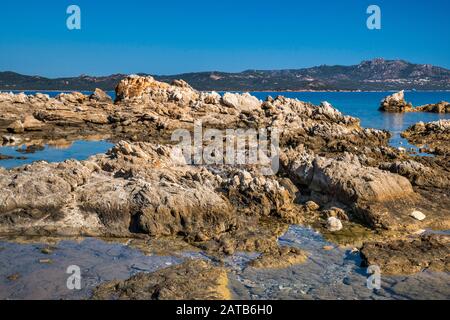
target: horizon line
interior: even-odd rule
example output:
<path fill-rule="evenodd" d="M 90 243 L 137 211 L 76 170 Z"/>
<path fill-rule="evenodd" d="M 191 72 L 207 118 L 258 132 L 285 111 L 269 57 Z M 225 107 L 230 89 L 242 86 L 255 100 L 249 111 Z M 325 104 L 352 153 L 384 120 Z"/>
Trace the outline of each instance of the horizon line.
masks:
<path fill-rule="evenodd" d="M 346 67 L 350 67 L 359 65 L 365 62 L 372 62 L 378 60 L 382 60 L 387 62 L 398 61 L 405 62 L 410 64 L 421 65 L 429 65 L 443 69 L 450 70 L 449 68 L 438 65 L 427 63 L 418 63 L 399 58 L 398 59 L 372 58 L 373 59 L 362 60 L 357 64 L 327 64 L 313 65 L 305 67 L 291 68 L 269 69 L 263 69 L 249 68 L 239 71 L 223 71 L 217 70 L 194 71 L 182 72 L 170 74 L 159 74 L 143 72 L 139 72 L 123 73 L 119 72 L 107 74 L 99 75 L 94 75 L 90 74 L 82 73 L 78 75 L 64 76 L 42 76 L 38 74 L 28 74 L 15 71 L 9 70 L 0 71 L 0 73 L 12 73 L 24 76 L 45 78 L 53 80 L 57 79 L 70 78 L 78 78 L 83 76 L 100 78 L 104 77 L 131 75 L 135 74 L 138 75 L 143 75 L 159 77 L 169 77 L 181 75 L 200 73 L 215 73 L 236 74 L 243 73 L 249 71 L 258 71 L 265 72 L 276 71 L 299 70 L 308 69 L 318 67 L 334 67 L 339 66 Z"/>

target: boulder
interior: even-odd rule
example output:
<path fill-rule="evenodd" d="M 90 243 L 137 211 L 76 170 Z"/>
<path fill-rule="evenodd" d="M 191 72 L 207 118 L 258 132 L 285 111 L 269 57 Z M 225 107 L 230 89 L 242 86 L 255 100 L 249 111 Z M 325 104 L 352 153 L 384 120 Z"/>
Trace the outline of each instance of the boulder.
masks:
<path fill-rule="evenodd" d="M 108 103 L 112 103 L 112 99 L 107 93 L 102 90 L 98 88 L 96 88 L 94 92 L 89 96 L 89 99 L 92 100 L 99 102 Z"/>
<path fill-rule="evenodd" d="M 222 103 L 226 106 L 233 108 L 239 111 L 251 112 L 261 107 L 262 101 L 253 96 L 248 93 L 241 94 L 235 93 L 228 93 L 228 92 L 223 95 L 222 99 Z"/>
<path fill-rule="evenodd" d="M 398 92 L 384 98 L 381 102 L 380 110 L 382 111 L 389 112 L 408 112 L 413 111 L 413 107 L 411 103 L 406 102 L 404 98 L 404 92 L 403 90 Z"/>
<path fill-rule="evenodd" d="M 433 104 L 428 104 L 416 107 L 415 110 L 416 111 L 426 112 L 439 113 L 443 114 L 446 113 L 450 113 L 450 103 L 445 101 L 443 101 Z"/>
<path fill-rule="evenodd" d="M 160 90 L 158 89 L 166 90 L 170 88 L 170 85 L 166 83 L 156 81 L 153 77 L 149 76 L 144 77 L 136 75 L 130 75 L 120 81 L 115 90 L 116 92 L 116 102 L 127 100 L 138 99 L 144 97 L 142 96 L 152 90 Z"/>
<path fill-rule="evenodd" d="M 378 169 L 378 168 L 362 166 L 358 158 L 348 153 L 343 156 L 335 158 L 328 158 L 317 156 L 307 153 L 297 155 L 299 156 L 291 162 L 290 170 L 301 183 L 309 186 L 311 190 L 332 195 L 342 202 L 351 204 L 358 201 L 379 202 L 393 200 L 410 196 L 414 194 L 413 188 L 408 180 L 402 176 Z"/>
<path fill-rule="evenodd" d="M 84 102 L 88 100 L 88 97 L 85 95 L 79 92 L 72 92 L 70 93 L 62 93 L 57 96 L 56 97 L 55 99 L 63 103 L 68 104 L 79 104 Z"/>
<path fill-rule="evenodd" d="M 189 106 L 190 107 L 200 102 L 199 97 L 201 95 L 183 80 L 175 80 L 170 84 L 157 81 L 152 77 L 149 76 L 145 77 L 131 75 L 120 81 L 120 82 L 116 88 L 116 103 L 129 102 L 136 103 L 149 104 L 156 108 L 161 109 L 164 113 L 173 114 L 175 109 L 173 104 L 183 107 Z"/>
<path fill-rule="evenodd" d="M 174 158 L 174 147 L 142 143 L 130 143 L 121 141 L 105 155 L 99 155 L 83 162 L 67 161 L 57 164 L 40 162 L 10 171 L 0 171 L 0 234 L 19 232 L 32 235 L 50 232 L 54 235 L 75 235 L 86 234 L 96 236 L 104 235 L 130 237 L 137 232 L 156 237 L 167 236 L 182 236 L 189 240 L 200 238 L 206 241 L 219 238 L 240 226 L 241 233 L 261 217 L 275 217 L 286 222 L 295 220 L 293 201 L 295 197 L 279 183 L 275 176 L 264 177 L 255 170 L 244 170 L 227 167 L 210 171 L 206 168 L 187 165 L 182 156 Z"/>
<path fill-rule="evenodd" d="M 321 207 L 318 204 L 313 201 L 307 201 L 305 204 L 306 208 L 311 211 L 315 211 L 319 209 Z"/>
<path fill-rule="evenodd" d="M 407 178 L 373 167 L 362 165 L 356 156 L 348 153 L 334 158 L 320 157 L 306 151 L 298 152 L 290 152 L 290 161 L 282 160 L 292 179 L 310 190 L 311 194 L 318 198 L 323 198 L 323 202 L 332 204 L 338 202 L 349 206 L 353 208 L 354 219 L 365 222 L 369 226 L 373 228 L 390 229 L 396 229 L 401 228 L 408 223 L 408 206 L 413 206 L 418 200 L 418 196 L 414 191 L 410 182 Z M 346 219 L 347 214 L 341 214 L 341 218 Z M 337 217 L 341 210 L 334 210 Z"/>

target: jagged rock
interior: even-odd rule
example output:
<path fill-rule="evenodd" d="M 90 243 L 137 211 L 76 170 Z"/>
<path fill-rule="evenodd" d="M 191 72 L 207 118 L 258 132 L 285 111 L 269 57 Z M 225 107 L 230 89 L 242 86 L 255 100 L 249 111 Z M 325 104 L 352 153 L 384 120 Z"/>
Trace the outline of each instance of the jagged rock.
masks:
<path fill-rule="evenodd" d="M 154 237 L 182 235 L 188 240 L 199 238 L 210 240 L 238 228 L 244 230 L 250 225 L 246 214 L 256 222 L 262 217 L 273 217 L 292 221 L 294 195 L 279 184 L 277 177 L 263 176 L 254 172 L 232 168 L 215 169 L 213 173 L 206 168 L 187 165 L 183 157 L 174 158 L 173 147 L 141 143 L 131 144 L 123 141 L 119 143 L 105 155 L 100 155 L 85 161 L 67 161 L 57 164 L 37 163 L 9 171 L 0 172 L 0 186 L 3 191 L 0 195 L 0 234 L 19 233 L 34 235 L 48 232 L 54 235 L 96 235 L 131 236 L 135 233 L 144 233 Z M 235 185 L 235 177 L 239 177 L 239 185 Z"/>
<path fill-rule="evenodd" d="M 440 188 L 448 188 L 450 185 L 450 177 L 448 173 L 441 171 L 437 171 L 437 168 L 435 169 L 413 160 L 407 160 L 405 161 L 397 161 L 390 163 L 383 163 L 379 165 L 380 169 L 387 170 L 393 173 L 401 175 L 409 179 L 412 184 L 418 186 L 430 186 Z"/>
<path fill-rule="evenodd" d="M 82 103 L 88 100 L 88 97 L 85 95 L 79 92 L 73 92 L 69 93 L 62 93 L 58 95 L 55 99 L 59 101 L 64 103 L 75 104 Z"/>
<path fill-rule="evenodd" d="M 150 145 L 135 143 L 126 145 L 120 142 L 108 155 L 80 163 L 80 167 L 91 166 L 97 168 L 85 178 L 92 183 L 75 186 L 70 192 L 78 213 L 65 204 L 60 205 L 51 215 L 57 223 L 44 219 L 38 227 L 21 204 L 4 213 L 8 219 L 16 213 L 27 222 L 9 230 L 16 233 L 21 227 L 29 233 L 56 232 L 62 229 L 64 233 L 127 236 L 136 231 L 156 236 L 178 234 L 190 239 L 201 239 L 207 241 L 242 228 L 242 238 L 252 222 L 252 230 L 258 230 L 256 220 L 262 217 L 269 217 L 290 223 L 300 223 L 307 216 L 321 216 L 304 207 L 296 208 L 292 201 L 297 197 L 299 201 L 313 200 L 324 209 L 343 205 L 352 221 L 362 221 L 374 228 L 406 227 L 415 223 L 409 216 L 412 208 L 423 210 L 428 216 L 424 224 L 437 219 L 433 211 L 415 205 L 417 193 L 412 192 L 411 182 L 424 195 L 424 187 L 447 188 L 436 179 L 429 179 L 428 169 L 446 181 L 445 157 L 437 164 L 420 158 L 421 168 L 407 164 L 409 155 L 388 146 L 390 135 L 387 131 L 362 128 L 358 119 L 344 115 L 325 101 L 319 106 L 280 96 L 262 102 L 248 94 L 236 95 L 198 92 L 181 80 L 169 84 L 156 81 L 151 77 L 129 76 L 118 84 L 116 104 L 101 102 L 80 94 L 62 95 L 57 99 L 42 95 L 27 96 L 27 102 L 18 106 L 12 102 L 15 95 L 8 95 L 8 101 L 1 102 L 0 133 L 6 134 L 8 125 L 29 116 L 44 124 L 40 131 L 25 131 L 16 136 L 31 145 L 45 143 L 50 138 L 54 141 L 73 140 L 94 136 L 103 139 L 155 142 Z M 278 131 L 281 161 L 280 174 L 272 176 L 262 176 L 255 166 L 222 167 L 201 165 L 197 167 L 176 163 L 165 154 L 169 151 L 162 147 L 154 149 L 158 142 L 166 145 L 175 129 L 186 129 L 192 132 L 195 121 L 201 121 L 204 128 L 226 129 L 235 128 L 271 128 L 270 132 Z M 26 169 L 33 174 L 43 166 L 45 171 L 61 174 L 64 180 L 73 164 L 61 171 L 52 164 L 35 164 Z M 9 181 L 4 190 L 13 194 L 18 192 Z M 429 190 L 427 206 L 435 196 Z M 104 199 L 96 198 L 95 193 L 105 193 Z M 256 221 L 242 221 L 242 216 L 250 217 Z M 37 214 L 45 208 L 31 208 Z M 306 155 L 298 150 L 300 145 L 306 150 Z M 422 175 L 426 173 L 427 179 L 413 178 Z M 37 184 L 44 177 L 37 175 Z M 230 252 L 237 248 L 229 247 L 225 250 Z M 31 189 L 32 198 L 37 191 Z M 440 147 L 445 143 L 439 138 Z M 24 176 L 20 170 L 18 177 Z"/>
<path fill-rule="evenodd" d="M 443 101 L 433 104 L 428 104 L 416 107 L 414 110 L 415 111 L 427 112 L 438 113 L 450 113 L 450 103 L 445 101 Z"/>
<path fill-rule="evenodd" d="M 395 209 L 391 206 L 398 204 L 398 199 L 412 205 L 417 201 L 416 195 L 409 180 L 399 175 L 371 167 L 363 166 L 356 156 L 347 153 L 336 158 L 328 158 L 317 156 L 300 148 L 297 150 L 290 150 L 284 156 L 284 164 L 293 178 L 316 194 L 326 194 L 330 200 L 333 199 L 348 205 L 353 206 L 360 219 L 365 221 L 373 227 L 389 228 L 397 228 L 400 220 L 405 222 L 407 214 L 402 208 Z"/>
<path fill-rule="evenodd" d="M 50 100 L 50 96 L 48 94 L 36 93 L 34 96 L 35 99 L 42 101 L 48 101 Z"/>
<path fill-rule="evenodd" d="M 14 145 L 20 143 L 21 139 L 14 136 L 8 135 L 4 135 L 2 136 L 3 144 L 10 144 Z"/>
<path fill-rule="evenodd" d="M 98 88 L 96 88 L 94 92 L 89 96 L 89 99 L 94 100 L 100 102 L 108 103 L 112 103 L 112 99 L 107 93 L 102 90 Z"/>
<path fill-rule="evenodd" d="M 343 157 L 333 158 L 326 158 L 306 153 L 298 154 L 296 159 L 290 159 L 290 171 L 299 179 L 302 184 L 308 185 L 311 190 L 327 193 L 334 196 L 342 202 L 351 203 L 359 201 L 379 201 L 377 202 L 392 200 L 412 195 L 414 192 L 409 181 L 403 177 L 376 168 L 362 166 L 357 157 L 347 153 Z"/>
<path fill-rule="evenodd" d="M 409 112 L 413 110 L 413 107 L 411 103 L 407 103 L 404 98 L 404 91 L 402 90 L 392 95 L 388 96 L 383 99 L 381 103 L 380 110 L 388 112 Z"/>
<path fill-rule="evenodd" d="M 166 107 L 165 113 L 173 113 L 171 102 L 177 105 L 189 106 L 189 107 L 199 101 L 200 93 L 195 90 L 185 82 L 182 80 L 176 80 L 169 84 L 157 81 L 152 77 L 149 76 L 145 77 L 131 75 L 120 81 L 120 82 L 116 88 L 116 103 L 126 103 L 130 102 L 135 103 L 156 103 L 155 108 Z M 163 105 L 167 103 L 167 107 Z"/>
<path fill-rule="evenodd" d="M 343 115 L 326 102 L 319 107 L 293 99 L 278 97 L 263 103 L 249 94 L 225 94 L 223 100 L 218 93 L 199 93 L 180 80 L 171 85 L 157 81 L 150 77 L 130 76 L 121 81 L 117 87 L 117 95 L 116 104 L 123 105 L 123 109 L 107 102 L 101 102 L 78 93 L 60 95 L 55 99 L 42 95 L 28 96 L 29 102 L 22 105 L 20 111 L 10 102 L 1 102 L 6 121 L 12 122 L 20 119 L 25 115 L 29 115 L 45 123 L 45 131 L 26 134 L 31 138 L 51 135 L 53 139 L 64 138 L 74 132 L 90 135 L 103 134 L 121 138 L 150 141 L 156 136 L 170 135 L 175 129 L 186 128 L 192 130 L 194 121 L 201 121 L 205 127 L 218 128 L 257 128 L 278 128 L 281 144 L 302 143 L 314 150 L 326 149 L 338 151 L 352 151 L 356 146 L 369 143 L 375 146 L 386 145 L 390 135 L 383 131 L 361 128 L 358 119 Z"/>
<path fill-rule="evenodd" d="M 213 92 L 208 93 L 206 92 L 201 92 L 200 95 L 200 100 L 205 103 L 208 104 L 216 105 L 220 103 L 221 97 L 218 93 L 213 91 Z"/>
<path fill-rule="evenodd" d="M 24 104 L 28 102 L 28 96 L 24 93 L 15 94 L 11 92 L 9 93 L 4 93 L 0 92 L 0 102 L 9 102 L 19 104 Z"/>
<path fill-rule="evenodd" d="M 349 219 L 346 213 L 343 209 L 335 207 L 332 207 L 329 209 L 322 212 L 324 213 L 326 218 L 333 217 L 337 218 L 344 221 L 349 221 Z"/>
<path fill-rule="evenodd" d="M 23 120 L 22 124 L 25 131 L 39 131 L 43 129 L 44 123 L 36 119 L 31 115 L 26 115 Z"/>
<path fill-rule="evenodd" d="M 182 264 L 163 269 L 152 273 L 140 273 L 124 281 L 114 281 L 103 284 L 95 289 L 91 298 L 97 300 L 189 300 L 226 300 L 231 299 L 231 293 L 228 287 L 228 277 L 225 268 L 215 267 L 206 261 L 200 260 L 188 260 Z"/>
<path fill-rule="evenodd" d="M 145 77 L 135 75 L 131 75 L 120 81 L 116 89 L 116 101 L 120 101 L 129 99 L 140 98 L 147 92 L 151 90 L 160 89 L 167 89 L 171 86 L 165 83 L 159 82 L 154 80 L 154 78 L 149 76 Z"/>
<path fill-rule="evenodd" d="M 194 91 L 194 89 L 185 81 L 181 79 L 175 79 L 177 80 L 173 80 L 171 84 L 173 86 L 184 88 Z"/>

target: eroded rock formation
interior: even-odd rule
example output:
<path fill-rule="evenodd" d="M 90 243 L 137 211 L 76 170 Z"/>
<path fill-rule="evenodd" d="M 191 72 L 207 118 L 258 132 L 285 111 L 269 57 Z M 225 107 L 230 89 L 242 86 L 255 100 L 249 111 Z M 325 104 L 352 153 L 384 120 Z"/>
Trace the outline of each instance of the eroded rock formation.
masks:
<path fill-rule="evenodd" d="M 447 123 L 418 124 L 403 134 L 413 143 L 426 143 L 434 148 L 439 158 L 413 157 L 388 146 L 389 132 L 362 128 L 358 119 L 344 115 L 326 102 L 318 106 L 281 96 L 261 101 L 248 94 L 216 94 L 196 91 L 181 79 L 169 84 L 156 81 L 150 77 L 131 76 L 122 80 L 116 88 L 117 97 L 114 103 L 105 93 L 98 90 L 88 97 L 80 93 L 62 94 L 54 98 L 44 95 L 0 94 L 0 130 L 4 143 L 9 145 L 46 143 L 92 137 L 105 137 L 117 143 L 107 154 L 94 156 L 84 161 L 69 161 L 53 164 L 40 162 L 10 170 L 0 169 L 0 233 L 12 235 L 80 235 L 126 237 L 178 237 L 214 255 L 231 254 L 237 251 L 253 251 L 264 253 L 253 265 L 264 267 L 283 267 L 304 261 L 306 255 L 301 250 L 279 247 L 276 239 L 286 231 L 287 225 L 318 220 L 325 229 L 329 218 L 339 219 L 344 233 L 350 224 L 361 224 L 381 233 L 385 231 L 408 234 L 427 227 L 445 229 L 450 227 L 450 209 Z M 192 131 L 197 120 L 204 128 L 227 129 L 249 129 L 268 128 L 279 133 L 280 170 L 274 175 L 263 175 L 257 165 L 214 165 L 189 163 L 170 139 L 175 129 Z M 401 92 L 385 100 L 386 111 L 409 110 L 409 106 Z M 426 218 L 419 221 L 410 216 L 413 211 L 423 212 Z M 150 297 L 155 293 L 147 286 Z"/>
<path fill-rule="evenodd" d="M 380 110 L 382 111 L 389 112 L 409 112 L 413 110 L 412 104 L 405 101 L 404 92 L 403 90 L 398 92 L 384 98 L 381 102 Z"/>
<path fill-rule="evenodd" d="M 422 147 L 432 153 L 440 155 L 450 155 L 450 120 L 440 120 L 434 122 L 426 123 L 420 122 L 412 126 L 406 130 L 402 133 L 402 137 L 406 138 L 409 142 L 415 145 Z"/>

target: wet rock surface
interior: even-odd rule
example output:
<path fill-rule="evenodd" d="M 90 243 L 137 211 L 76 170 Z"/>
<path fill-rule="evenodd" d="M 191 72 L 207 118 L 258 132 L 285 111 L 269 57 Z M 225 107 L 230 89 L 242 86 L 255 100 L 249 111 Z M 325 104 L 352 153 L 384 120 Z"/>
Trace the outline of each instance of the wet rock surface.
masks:
<path fill-rule="evenodd" d="M 208 262 L 201 260 L 188 260 L 182 264 L 157 271 L 153 273 L 140 273 L 124 281 L 115 281 L 104 284 L 96 288 L 91 298 L 97 300 L 113 300 L 117 299 L 136 300 L 225 300 L 232 298 L 228 286 L 228 278 L 225 269 L 213 266 Z"/>
<path fill-rule="evenodd" d="M 420 146 L 432 153 L 443 156 L 448 156 L 450 153 L 450 120 L 441 120 L 427 123 L 420 122 L 412 126 L 406 130 L 402 133 L 402 137 L 406 138 L 409 142 L 415 145 Z"/>
<path fill-rule="evenodd" d="M 450 272 L 450 237 L 443 235 L 426 235 L 415 239 L 399 240 L 383 243 L 367 243 L 362 247 L 361 252 L 365 265 L 376 265 L 380 267 L 383 273 L 388 274 L 400 274 L 405 275 L 420 272 L 426 269 L 438 271 Z"/>

